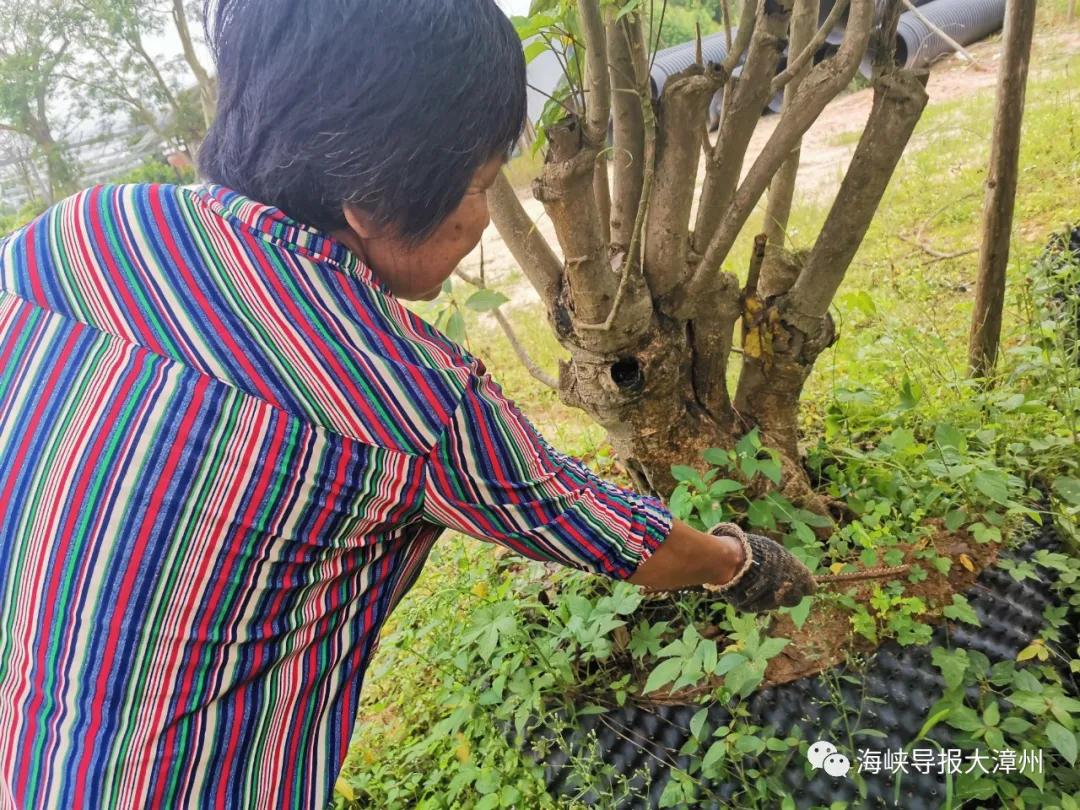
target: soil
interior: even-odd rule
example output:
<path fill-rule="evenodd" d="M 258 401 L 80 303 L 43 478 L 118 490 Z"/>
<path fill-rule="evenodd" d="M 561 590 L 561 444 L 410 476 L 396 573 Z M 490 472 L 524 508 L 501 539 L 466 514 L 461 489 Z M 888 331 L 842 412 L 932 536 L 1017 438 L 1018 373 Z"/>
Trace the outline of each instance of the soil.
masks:
<path fill-rule="evenodd" d="M 871 651 L 877 646 L 865 637 L 853 631 L 847 610 L 829 600 L 817 599 L 800 630 L 787 614 L 776 614 L 769 631 L 770 636 L 792 639 L 791 643 L 767 667 L 765 677 L 767 683 L 780 684 L 815 674 L 842 661 L 850 654 Z M 903 562 L 927 570 L 927 577 L 917 584 L 901 578 L 904 597 L 920 597 L 929 609 L 918 618 L 929 623 L 941 622 L 940 609 L 951 604 L 953 594 L 966 592 L 974 584 L 980 570 L 992 564 L 997 556 L 997 545 L 979 544 L 965 531 L 950 534 L 938 520 L 928 521 L 933 533 L 916 544 L 899 545 L 904 553 Z M 837 584 L 834 590 L 850 595 L 858 602 L 867 604 L 879 579 Z M 942 574 L 917 555 L 932 543 L 939 556 L 951 558 L 952 563 L 947 574 Z M 970 564 L 970 568 L 962 562 L 963 556 Z"/>

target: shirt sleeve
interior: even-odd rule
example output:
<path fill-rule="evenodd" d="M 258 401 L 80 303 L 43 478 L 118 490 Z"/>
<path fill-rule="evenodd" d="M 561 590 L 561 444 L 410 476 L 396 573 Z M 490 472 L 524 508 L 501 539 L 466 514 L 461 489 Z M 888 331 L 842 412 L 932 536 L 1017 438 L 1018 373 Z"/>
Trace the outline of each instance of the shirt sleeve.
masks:
<path fill-rule="evenodd" d="M 582 462 L 552 449 L 473 357 L 474 369 L 460 402 L 439 440 L 425 458 L 425 519 L 480 539 L 495 541 L 531 559 L 550 561 L 619 579 L 628 579 L 669 535 L 673 516 L 659 499 L 635 493 L 596 476 Z"/>

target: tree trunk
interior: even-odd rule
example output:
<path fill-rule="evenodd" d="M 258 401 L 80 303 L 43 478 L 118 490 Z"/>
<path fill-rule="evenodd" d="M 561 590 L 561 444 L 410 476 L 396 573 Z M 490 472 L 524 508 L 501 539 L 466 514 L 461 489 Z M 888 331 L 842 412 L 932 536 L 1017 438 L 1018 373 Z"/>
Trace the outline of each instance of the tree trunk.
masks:
<path fill-rule="evenodd" d="M 53 137 L 50 124 L 46 115 L 46 104 L 43 96 L 39 96 L 36 102 L 36 116 L 28 105 L 23 111 L 20 131 L 33 142 L 40 151 L 45 163 L 47 184 L 47 204 L 51 205 L 58 199 L 71 191 L 74 181 L 74 172 L 63 151 L 63 147 Z"/>
<path fill-rule="evenodd" d="M 867 50 L 876 0 L 852 0 L 843 41 L 835 55 L 812 67 L 812 57 L 827 33 L 813 28 L 813 2 L 797 0 L 804 17 L 790 56 L 791 71 L 775 72 L 795 0 L 743 0 L 739 30 L 724 64 L 696 64 L 667 79 L 659 99 L 652 99 L 640 11 L 603 20 L 598 0 L 578 0 L 587 55 L 587 110 L 548 128 L 549 147 L 543 171 L 532 187 L 556 230 L 562 257 L 545 244 L 504 177 L 488 192 L 492 220 L 543 301 L 556 336 L 571 358 L 560 364 L 558 390 L 564 403 L 583 409 L 608 431 L 613 447 L 640 490 L 667 496 L 674 487 L 672 464 L 700 464 L 702 449 L 730 446 L 755 425 L 784 458 L 783 493 L 821 512 L 800 462 L 798 442 L 799 395 L 817 357 L 836 337 L 827 307 L 857 249 L 926 100 L 922 78 L 903 71 L 878 76 L 874 108 L 836 202 L 813 250 L 766 279 L 761 275 L 766 241 L 759 237 L 745 287 L 720 265 L 766 188 L 828 101 L 847 86 Z M 788 101 L 771 136 L 742 181 L 739 168 L 767 98 L 793 81 Z M 710 99 L 720 87 L 727 87 L 724 116 L 715 147 L 703 141 Z M 610 222 L 596 164 L 606 144 L 609 104 L 612 122 Z M 735 326 L 742 319 L 743 350 L 733 403 L 728 381 Z M 696 216 L 692 215 L 701 148 L 707 148 L 706 173 Z M 611 93 L 602 92 L 601 56 L 607 59 Z M 728 79 L 745 52 L 744 67 L 737 83 Z"/>
<path fill-rule="evenodd" d="M 216 88 L 215 83 L 201 63 L 195 50 L 188 25 L 183 0 L 173 0 L 172 14 L 175 26 L 182 45 L 184 57 L 196 79 L 199 88 L 201 104 L 206 127 L 208 130 L 212 122 L 216 106 Z"/>
<path fill-rule="evenodd" d="M 1010 242 L 1018 172 L 1018 162 L 1026 83 L 1036 8 L 1033 0 L 1008 0 L 1004 29 L 1004 53 L 999 71 L 996 109 L 990 160 L 985 189 L 979 266 L 969 345 L 969 364 L 972 377 L 987 377 L 995 365 L 1000 340 Z"/>

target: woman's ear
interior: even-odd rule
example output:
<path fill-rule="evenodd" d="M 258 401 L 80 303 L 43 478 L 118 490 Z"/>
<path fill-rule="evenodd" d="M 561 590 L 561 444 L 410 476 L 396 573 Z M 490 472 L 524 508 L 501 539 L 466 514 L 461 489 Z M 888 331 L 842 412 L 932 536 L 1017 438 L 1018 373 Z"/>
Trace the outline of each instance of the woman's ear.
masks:
<path fill-rule="evenodd" d="M 348 203 L 344 203 L 342 209 L 344 217 L 350 230 L 359 238 L 365 240 L 379 237 L 381 230 L 367 213 Z"/>

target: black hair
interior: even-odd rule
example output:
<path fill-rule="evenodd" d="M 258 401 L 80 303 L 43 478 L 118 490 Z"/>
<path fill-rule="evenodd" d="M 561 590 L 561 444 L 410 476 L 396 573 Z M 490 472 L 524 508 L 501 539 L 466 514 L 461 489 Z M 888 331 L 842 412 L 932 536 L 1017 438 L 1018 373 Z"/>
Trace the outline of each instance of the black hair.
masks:
<path fill-rule="evenodd" d="M 290 217 L 326 231 L 346 227 L 342 206 L 348 202 L 414 243 L 428 236 L 460 203 L 477 169 L 497 156 L 509 154 L 520 135 L 526 112 L 525 61 L 514 26 L 492 0 L 205 0 L 204 21 L 218 76 L 217 114 L 197 154 L 200 171 L 208 180 L 225 185 L 259 202 L 280 208 Z"/>

